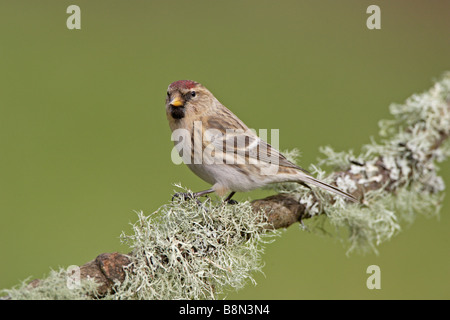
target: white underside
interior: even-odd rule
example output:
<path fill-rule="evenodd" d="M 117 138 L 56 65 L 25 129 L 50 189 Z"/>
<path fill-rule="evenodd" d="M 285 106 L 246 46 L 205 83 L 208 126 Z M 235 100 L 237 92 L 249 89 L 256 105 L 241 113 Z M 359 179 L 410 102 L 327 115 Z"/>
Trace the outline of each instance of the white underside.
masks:
<path fill-rule="evenodd" d="M 271 183 L 286 181 L 298 181 L 295 176 L 284 174 L 270 174 L 266 175 L 256 174 L 249 175 L 234 167 L 226 164 L 214 164 L 210 165 L 188 164 L 188 167 L 198 176 L 212 185 L 214 190 L 226 190 L 240 192 L 244 192 L 259 188 Z"/>

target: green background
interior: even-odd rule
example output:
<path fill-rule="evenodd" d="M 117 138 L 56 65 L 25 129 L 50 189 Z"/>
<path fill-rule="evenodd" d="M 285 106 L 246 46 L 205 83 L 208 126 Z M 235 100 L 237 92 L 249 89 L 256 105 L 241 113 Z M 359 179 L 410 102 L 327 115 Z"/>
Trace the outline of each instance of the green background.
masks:
<path fill-rule="evenodd" d="M 331 145 L 337 150 L 356 149 L 378 133 L 377 121 L 390 117 L 388 107 L 391 102 L 401 103 L 412 94 L 427 90 L 444 71 L 450 69 L 450 1 L 169 1 L 110 1 L 0 1 L 0 288 L 8 288 L 27 278 L 42 278 L 50 269 L 85 263 L 103 252 L 128 251 L 117 239 L 122 231 L 130 232 L 129 223 L 136 220 L 135 209 L 149 214 L 170 199 L 177 181 L 197 192 L 209 187 L 182 165 L 176 166 L 171 161 L 172 144 L 164 109 L 166 87 L 175 80 L 192 79 L 201 82 L 251 128 L 280 129 L 280 149 L 300 148 L 302 155 L 300 164 L 306 168 L 317 160 L 319 146 Z M 264 274 L 255 274 L 258 285 L 248 284 L 244 289 L 228 294 L 231 299 L 450 299 L 450 199 L 447 195 L 439 219 L 420 217 L 391 241 L 380 246 L 379 255 L 371 254 L 346 256 L 346 249 L 337 239 L 301 231 L 297 225 L 292 226 L 266 248 Z M 381 31 L 366 28 L 367 6 L 377 4 L 381 9 Z M 368 290 L 366 268 L 373 263 L 381 267 L 381 290 Z M 68 30 L 66 9 L 72 3 L 81 7 L 81 30 Z M 238 200 L 266 196 L 266 190 L 236 195 Z M 450 185 L 450 165 L 449 160 L 442 165 L 441 176 Z"/>

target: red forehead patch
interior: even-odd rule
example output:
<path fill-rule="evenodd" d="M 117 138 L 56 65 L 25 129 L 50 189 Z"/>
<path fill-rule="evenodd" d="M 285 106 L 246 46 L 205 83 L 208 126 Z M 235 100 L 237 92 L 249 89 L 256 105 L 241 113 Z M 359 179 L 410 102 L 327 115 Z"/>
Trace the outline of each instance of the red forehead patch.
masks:
<path fill-rule="evenodd" d="M 197 82 L 189 80 L 178 80 L 180 81 L 176 81 L 169 85 L 171 86 L 168 87 L 175 88 L 191 89 L 194 88 L 197 84 Z"/>

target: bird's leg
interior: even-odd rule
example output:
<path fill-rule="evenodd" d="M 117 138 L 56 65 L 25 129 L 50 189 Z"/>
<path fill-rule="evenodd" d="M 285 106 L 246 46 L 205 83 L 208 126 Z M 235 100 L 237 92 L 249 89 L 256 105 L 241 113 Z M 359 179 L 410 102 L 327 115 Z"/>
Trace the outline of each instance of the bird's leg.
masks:
<path fill-rule="evenodd" d="M 233 197 L 236 192 L 232 191 L 227 197 L 224 201 L 225 203 L 230 204 L 236 204 L 239 203 L 235 200 L 230 199 Z"/>
<path fill-rule="evenodd" d="M 209 190 L 200 191 L 193 194 L 193 195 L 195 198 L 198 197 L 203 196 L 210 193 L 214 192 L 214 190 L 212 189 L 207 189 Z"/>

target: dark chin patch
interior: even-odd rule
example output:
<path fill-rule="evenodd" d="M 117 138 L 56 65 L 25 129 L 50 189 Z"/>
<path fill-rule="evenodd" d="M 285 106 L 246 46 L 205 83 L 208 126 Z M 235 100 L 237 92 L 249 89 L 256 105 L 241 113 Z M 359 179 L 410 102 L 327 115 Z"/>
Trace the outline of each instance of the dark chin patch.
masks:
<path fill-rule="evenodd" d="M 184 108 L 178 107 L 176 108 L 172 108 L 171 112 L 171 116 L 175 119 L 181 119 L 185 117 L 185 113 Z"/>

